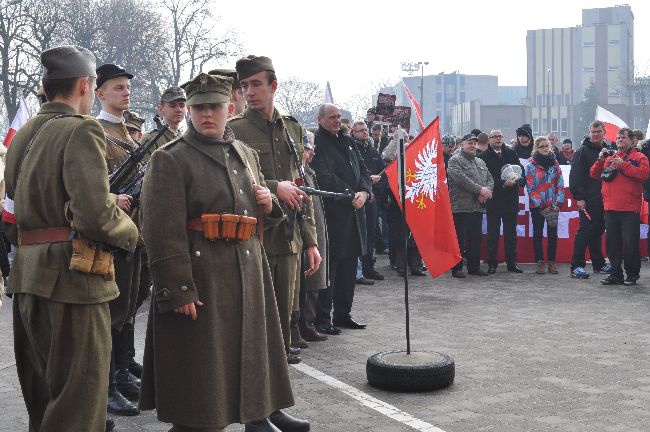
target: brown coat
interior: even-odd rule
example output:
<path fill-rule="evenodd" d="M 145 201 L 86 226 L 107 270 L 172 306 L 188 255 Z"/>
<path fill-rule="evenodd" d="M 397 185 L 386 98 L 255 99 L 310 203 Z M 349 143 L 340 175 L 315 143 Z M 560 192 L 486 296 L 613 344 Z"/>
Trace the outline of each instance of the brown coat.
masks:
<path fill-rule="evenodd" d="M 5 176 L 8 195 L 15 200 L 15 215 L 19 230 L 29 230 L 70 226 L 64 214 L 64 205 L 69 199 L 76 229 L 88 238 L 130 251 L 134 250 L 138 237 L 137 228 L 124 212 L 116 206 L 116 196 L 108 193 L 108 188 L 104 133 L 97 121 L 91 117 L 76 115 L 70 106 L 60 103 L 45 103 L 34 117 L 20 129 L 12 141 L 7 157 Z M 19 247 L 12 268 L 8 292 L 33 294 L 59 302 L 78 303 L 100 303 L 115 298 L 118 292 L 114 281 L 105 281 L 102 276 L 82 273 L 68 269 L 71 255 L 71 242 L 28 245 Z M 23 163 L 18 186 L 16 186 L 17 169 L 23 154 L 32 137 L 45 122 L 60 114 L 67 114 L 72 116 L 53 120 L 36 139 Z M 9 227 L 7 234 L 11 242 L 17 244 L 16 227 Z"/>
<path fill-rule="evenodd" d="M 186 229 L 187 220 L 200 217 L 204 213 L 234 213 L 256 217 L 257 207 L 252 185 L 251 171 L 257 184 L 265 184 L 255 152 L 239 141 L 210 139 L 199 135 L 191 126 L 181 138 L 154 152 L 145 178 L 142 202 L 142 226 L 154 287 L 150 320 L 148 324 L 140 405 L 142 409 L 156 409 L 160 421 L 198 428 L 212 428 L 262 419 L 275 410 L 294 405 L 271 278 L 264 250 L 256 235 L 245 242 L 207 241 L 201 232 Z M 198 308 L 198 320 L 172 312 L 174 308 L 200 299 L 205 306 Z M 283 215 L 275 203 L 273 215 L 278 222 Z M 232 131 L 227 130 L 226 135 L 232 138 Z"/>

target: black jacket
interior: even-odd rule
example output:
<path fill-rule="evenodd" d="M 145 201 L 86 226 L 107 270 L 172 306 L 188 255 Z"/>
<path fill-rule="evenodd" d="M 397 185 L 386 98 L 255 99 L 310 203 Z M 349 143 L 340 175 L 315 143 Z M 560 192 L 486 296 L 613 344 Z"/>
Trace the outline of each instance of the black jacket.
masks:
<path fill-rule="evenodd" d="M 320 127 L 315 134 L 315 155 L 310 166 L 316 173 L 319 185 L 324 190 L 335 192 L 354 192 L 365 191 L 370 194 L 372 190 L 372 185 L 366 166 L 351 137 L 340 134 L 334 135 Z M 330 251 L 330 257 L 341 257 L 358 256 L 366 254 L 366 240 L 365 211 L 356 211 L 353 207 L 350 200 L 344 199 L 336 200 L 328 198 L 324 198 L 325 215 L 327 220 Z"/>
<path fill-rule="evenodd" d="M 501 155 L 497 154 L 490 144 L 478 157 L 484 161 L 494 180 L 493 197 L 487 202 L 486 211 L 499 210 L 506 209 L 513 212 L 518 212 L 519 208 L 519 187 L 525 186 L 525 179 L 523 173 L 523 167 L 516 152 L 508 147 L 504 143 L 501 148 Z M 522 170 L 522 177 L 518 181 L 516 186 L 508 187 L 503 186 L 505 182 L 501 178 L 501 169 L 505 164 L 518 165 Z"/>
<path fill-rule="evenodd" d="M 516 145 L 515 144 L 514 150 L 519 158 L 522 159 L 528 159 L 531 157 L 532 153 L 533 144 L 532 140 L 528 142 L 530 144 L 526 147 L 522 146 L 518 141 Z"/>
<path fill-rule="evenodd" d="M 575 200 L 584 200 L 602 207 L 601 180 L 593 179 L 590 175 L 591 166 L 596 162 L 602 149 L 602 146 L 597 146 L 592 143 L 588 137 L 585 137 L 580 148 L 576 152 L 573 157 L 571 165 L 569 188 Z"/>
<path fill-rule="evenodd" d="M 353 139 L 370 175 L 376 175 L 381 173 L 384 169 L 386 165 L 378 151 L 372 146 L 372 140 L 368 140 L 364 142 L 357 140 L 353 138 Z M 385 176 L 383 176 L 381 181 L 372 185 L 373 192 L 376 196 L 379 194 L 384 193 L 387 186 L 387 181 Z"/>

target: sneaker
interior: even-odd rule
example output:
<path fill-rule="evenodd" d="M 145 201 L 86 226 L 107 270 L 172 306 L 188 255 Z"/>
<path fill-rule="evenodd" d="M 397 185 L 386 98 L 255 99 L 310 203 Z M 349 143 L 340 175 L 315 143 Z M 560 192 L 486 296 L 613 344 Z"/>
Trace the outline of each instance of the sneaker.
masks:
<path fill-rule="evenodd" d="M 610 263 L 605 263 L 605 265 L 599 269 L 598 270 L 594 269 L 594 273 L 598 273 L 609 274 L 611 273 L 613 269 Z"/>
<path fill-rule="evenodd" d="M 619 285 L 624 283 L 622 277 L 619 277 L 612 274 L 611 273 L 608 277 L 600 281 L 602 285 Z"/>
<path fill-rule="evenodd" d="M 631 286 L 636 285 L 638 280 L 639 280 L 640 276 L 636 275 L 637 276 L 628 276 L 623 282 L 623 284 L 627 286 Z"/>
<path fill-rule="evenodd" d="M 585 279 L 589 278 L 589 274 L 587 273 L 583 267 L 577 267 L 571 271 L 571 276 L 575 278 L 581 279 Z"/>
<path fill-rule="evenodd" d="M 363 285 L 374 285 L 374 281 L 364 277 L 360 277 L 362 278 L 356 279 L 356 284 Z"/>
<path fill-rule="evenodd" d="M 545 274 L 545 270 L 546 266 L 545 262 L 542 260 L 538 261 L 537 262 L 536 274 Z"/>

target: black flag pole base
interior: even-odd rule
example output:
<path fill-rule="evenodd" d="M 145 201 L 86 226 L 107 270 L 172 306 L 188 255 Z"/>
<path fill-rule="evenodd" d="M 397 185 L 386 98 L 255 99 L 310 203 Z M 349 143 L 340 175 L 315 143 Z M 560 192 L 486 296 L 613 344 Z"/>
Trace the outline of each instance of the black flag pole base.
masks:
<path fill-rule="evenodd" d="M 451 357 L 443 353 L 422 351 L 413 351 L 409 354 L 402 350 L 377 353 L 368 358 L 366 366 L 367 379 L 370 385 L 381 389 L 400 392 L 418 392 L 431 391 L 446 388 L 453 383 L 455 376 L 455 363 Z"/>

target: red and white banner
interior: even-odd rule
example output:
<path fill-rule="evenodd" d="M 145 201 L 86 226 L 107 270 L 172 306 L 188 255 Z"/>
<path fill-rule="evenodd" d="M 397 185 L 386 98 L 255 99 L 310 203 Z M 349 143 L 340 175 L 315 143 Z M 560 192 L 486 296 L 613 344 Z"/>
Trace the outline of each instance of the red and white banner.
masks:
<path fill-rule="evenodd" d="M 19 103 L 17 112 L 13 120 L 5 138 L 3 142 L 4 146 L 8 148 L 13 137 L 16 134 L 17 130 L 29 120 L 30 116 L 28 109 L 23 96 L 21 95 L 19 99 Z"/>
<path fill-rule="evenodd" d="M 411 91 L 410 90 L 402 80 L 402 83 L 407 93 L 407 95 L 410 100 L 412 105 L 413 105 L 415 112 L 420 128 L 421 131 L 423 131 L 425 127 L 424 126 L 421 108 L 419 104 L 414 97 Z"/>
<path fill-rule="evenodd" d="M 570 262 L 572 258 L 574 238 L 579 226 L 579 213 L 576 203 L 569 189 L 570 165 L 561 165 L 566 199 L 561 208 L 558 220 L 558 240 L 556 261 L 562 263 Z M 529 199 L 525 188 L 520 188 L 519 211 L 517 219 L 517 258 L 520 263 L 535 263 L 532 240 L 533 230 L 529 207 Z M 499 260 L 504 262 L 504 246 L 502 236 L 499 241 Z M 485 235 L 482 244 L 482 258 L 487 260 L 487 243 Z M 641 224 L 641 239 L 646 239 L 648 232 L 648 224 Z M 647 256 L 647 241 L 641 241 L 640 246 L 641 256 Z M 546 228 L 544 228 L 544 251 L 547 250 Z M 483 227 L 483 233 L 487 234 L 487 225 L 486 220 L 484 216 Z M 527 159 L 520 159 L 521 164 L 525 167 L 529 164 Z M 603 253 L 605 257 L 605 242 L 603 237 Z M 647 215 L 643 221 L 647 223 Z"/>
<path fill-rule="evenodd" d="M 628 127 L 626 123 L 621 119 L 617 116 L 609 111 L 597 105 L 596 120 L 601 120 L 605 125 L 605 139 L 612 142 L 616 142 L 616 137 L 617 133 L 620 129 L 624 127 Z"/>

